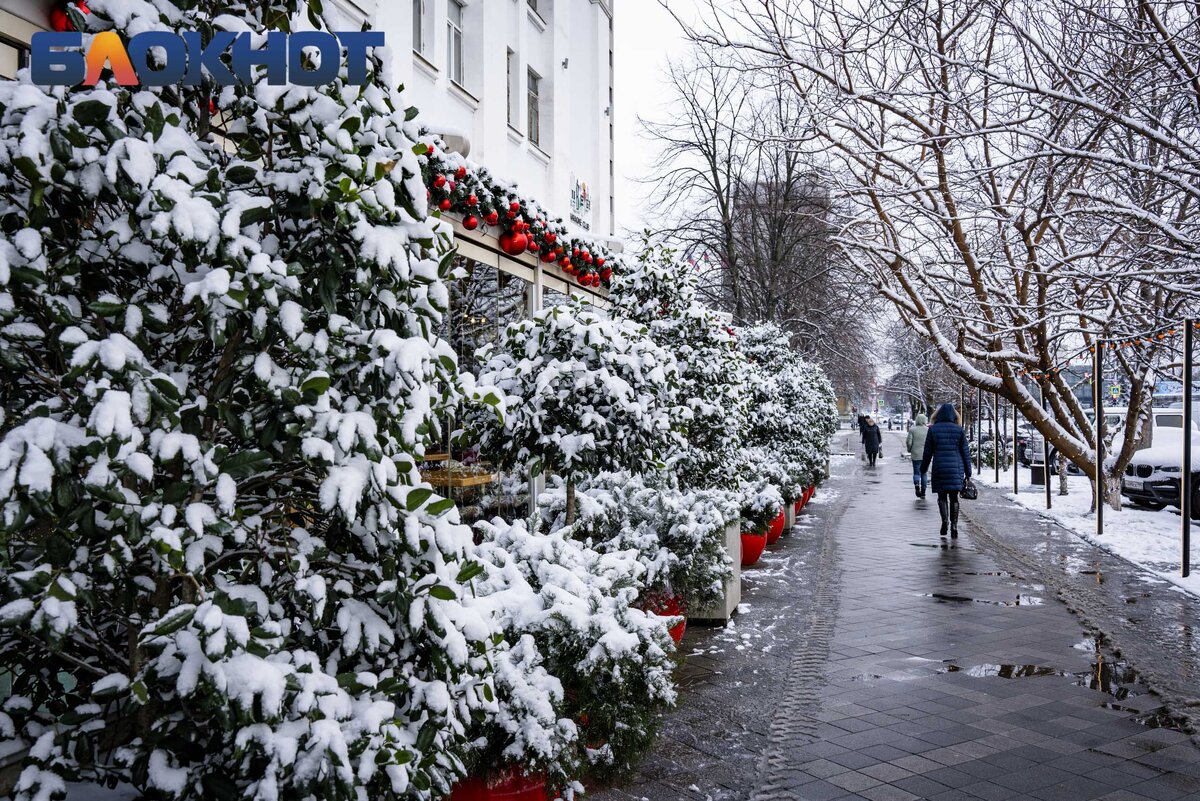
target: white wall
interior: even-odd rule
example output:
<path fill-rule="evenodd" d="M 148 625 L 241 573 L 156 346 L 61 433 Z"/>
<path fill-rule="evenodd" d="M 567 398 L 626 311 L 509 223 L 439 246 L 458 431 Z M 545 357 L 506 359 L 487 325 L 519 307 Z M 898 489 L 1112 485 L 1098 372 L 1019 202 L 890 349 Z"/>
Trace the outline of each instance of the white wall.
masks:
<path fill-rule="evenodd" d="M 413 53 L 413 14 L 411 0 L 390 0 L 373 11 L 373 26 L 387 35 L 394 80 L 408 89 L 408 101 L 419 109 L 424 123 L 436 131 L 465 134 L 470 142 L 470 157 L 488 167 L 497 177 L 516 182 L 522 191 L 533 196 L 565 220 L 569 220 L 573 177 L 587 185 L 591 195 L 590 234 L 603 238 L 612 234 L 610 158 L 612 154 L 609 107 L 611 28 L 610 0 L 538 0 L 539 15 L 531 11 L 526 0 L 470 0 L 465 9 L 464 24 L 466 75 L 462 88 L 448 78 L 447 0 L 425 0 L 427 43 L 423 56 Z M 528 138 L 527 72 L 530 68 L 541 76 L 541 139 L 536 146 Z M 507 50 L 516 53 L 513 125 L 509 126 Z"/>

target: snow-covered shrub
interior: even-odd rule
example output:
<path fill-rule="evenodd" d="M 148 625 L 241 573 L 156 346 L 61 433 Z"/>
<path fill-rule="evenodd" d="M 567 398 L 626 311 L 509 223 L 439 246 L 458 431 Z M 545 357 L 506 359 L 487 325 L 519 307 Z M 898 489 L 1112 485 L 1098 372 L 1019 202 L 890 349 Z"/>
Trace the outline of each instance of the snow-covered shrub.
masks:
<path fill-rule="evenodd" d="M 547 470 L 566 480 L 569 494 L 578 481 L 605 471 L 622 471 L 639 474 L 662 468 L 666 457 L 678 449 L 681 438 L 671 414 L 677 403 L 678 371 L 673 355 L 654 344 L 643 327 L 623 319 L 607 319 L 577 296 L 566 302 L 540 311 L 531 318 L 509 326 L 496 344 L 480 349 L 481 383 L 496 386 L 506 397 L 506 412 L 501 419 L 485 410 L 476 411 L 468 427 L 478 432 L 481 451 L 503 466 L 529 466 L 535 475 Z"/>
<path fill-rule="evenodd" d="M 679 365 L 681 408 L 677 414 L 686 432 L 686 445 L 672 464 L 672 471 L 682 488 L 735 487 L 739 451 L 748 432 L 750 403 L 749 368 L 746 356 L 739 351 L 731 331 L 712 310 L 696 300 L 697 277 L 667 249 L 646 243 L 637 260 L 626 263 L 623 271 L 614 276 L 610 297 L 614 312 L 647 327 L 654 342 L 674 355 Z"/>
<path fill-rule="evenodd" d="M 746 532 L 761 533 L 766 532 L 771 523 L 783 509 L 784 501 L 782 494 L 768 479 L 755 482 L 747 482 L 743 487 L 741 493 L 741 517 L 742 531 Z"/>
<path fill-rule="evenodd" d="M 605 473 L 582 482 L 577 489 L 579 515 L 571 529 L 565 529 L 566 492 L 561 484 L 547 490 L 538 499 L 543 531 L 565 530 L 565 534 L 602 553 L 635 551 L 644 570 L 640 600 L 678 596 L 686 608 L 700 608 L 719 599 L 732 570 L 732 562 L 723 544 L 726 524 L 739 520 L 738 496 L 723 490 L 697 490 L 681 492 L 660 479 L 647 479 L 622 473 Z"/>
<path fill-rule="evenodd" d="M 633 551 L 598 552 L 560 532 L 531 535 L 524 522 L 510 524 L 499 519 L 477 525 L 483 536 L 478 556 L 487 566 L 478 584 L 479 604 L 490 605 L 505 631 L 531 636 L 539 655 L 528 658 L 557 680 L 561 688 L 539 679 L 550 709 L 535 713 L 538 702 L 522 693 L 519 712 L 527 726 L 504 727 L 514 753 L 547 754 L 542 764 L 562 772 L 578 762 L 596 777 L 629 770 L 655 739 L 664 713 L 675 702 L 672 650 L 665 619 L 641 611 L 634 606 L 645 571 Z M 578 733 L 568 731 L 569 720 L 578 723 Z M 574 755 L 561 749 L 574 742 Z M 491 603 L 494 595 L 502 596 L 499 603 Z"/>
<path fill-rule="evenodd" d="M 438 412 L 462 396 L 452 350 L 434 336 L 448 297 L 437 252 L 449 244 L 449 228 L 425 216 L 414 125 L 371 61 L 367 85 L 300 86 L 226 86 L 210 101 L 212 87 L 36 87 L 25 78 L 0 82 L 0 535 L 7 549 L 0 573 L 0 667 L 14 678 L 0 730 L 33 746 L 16 795 L 21 799 L 57 797 L 64 777 L 124 779 L 159 799 L 439 798 L 457 776 L 471 714 L 488 706 L 490 624 L 461 600 L 473 539 L 448 502 L 421 485 L 415 460 L 438 431 Z M 281 0 L 225 6 L 213 17 L 207 4 L 89 0 L 91 28 L 265 31 L 308 11 L 313 25 L 322 26 L 319 7 Z M 505 653 L 510 661 L 525 658 L 519 639 Z"/>
<path fill-rule="evenodd" d="M 789 485 L 812 486 L 820 482 L 829 453 L 830 440 L 838 425 L 836 397 L 831 384 L 820 367 L 803 359 L 791 346 L 788 335 L 775 323 L 760 323 L 738 330 L 739 347 L 752 362 L 753 406 L 749 443 L 755 447 L 755 453 L 745 455 L 753 471 L 786 472 L 790 478 Z M 776 466 L 764 467 L 769 461 L 776 461 Z M 784 497 L 793 502 L 795 497 Z"/>

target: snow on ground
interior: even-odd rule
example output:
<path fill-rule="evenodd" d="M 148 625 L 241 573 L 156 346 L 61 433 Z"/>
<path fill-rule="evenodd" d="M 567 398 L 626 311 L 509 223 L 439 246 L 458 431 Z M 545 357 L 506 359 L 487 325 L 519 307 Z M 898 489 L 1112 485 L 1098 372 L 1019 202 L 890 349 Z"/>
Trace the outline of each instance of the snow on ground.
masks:
<path fill-rule="evenodd" d="M 1181 551 L 1181 518 L 1177 510 L 1169 508 L 1156 512 L 1136 509 L 1128 505 L 1119 512 L 1107 507 L 1104 518 L 1105 528 L 1103 536 L 1097 536 L 1095 514 L 1090 511 L 1091 499 L 1090 482 L 1083 476 L 1068 476 L 1069 496 L 1058 496 L 1058 476 L 1051 477 L 1052 509 L 1046 510 L 1044 486 L 1031 484 L 1031 471 L 1027 468 L 1019 467 L 1019 495 L 1014 497 L 1017 503 L 1055 521 L 1087 541 L 1143 568 L 1189 592 L 1200 596 L 1200 573 L 1195 572 L 1187 579 L 1180 577 Z M 997 486 L 1012 498 L 1013 475 L 1011 470 L 1001 472 L 998 486 L 995 481 L 994 468 L 985 467 L 975 480 L 982 485 Z M 1191 564 L 1200 570 L 1200 526 L 1193 524 L 1195 531 L 1192 539 Z"/>

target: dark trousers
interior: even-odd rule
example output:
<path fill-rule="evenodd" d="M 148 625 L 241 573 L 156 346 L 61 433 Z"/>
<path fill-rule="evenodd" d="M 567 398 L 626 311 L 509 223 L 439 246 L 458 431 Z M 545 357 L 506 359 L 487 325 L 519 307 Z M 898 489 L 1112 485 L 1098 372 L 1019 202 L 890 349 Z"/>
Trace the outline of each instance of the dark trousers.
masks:
<path fill-rule="evenodd" d="M 875 466 L 877 457 L 878 457 L 878 452 L 868 452 L 867 457 L 869 467 L 870 466 Z"/>
<path fill-rule="evenodd" d="M 938 506 L 943 525 L 950 524 L 957 525 L 959 509 L 959 492 L 954 491 L 950 492 L 938 492 Z"/>

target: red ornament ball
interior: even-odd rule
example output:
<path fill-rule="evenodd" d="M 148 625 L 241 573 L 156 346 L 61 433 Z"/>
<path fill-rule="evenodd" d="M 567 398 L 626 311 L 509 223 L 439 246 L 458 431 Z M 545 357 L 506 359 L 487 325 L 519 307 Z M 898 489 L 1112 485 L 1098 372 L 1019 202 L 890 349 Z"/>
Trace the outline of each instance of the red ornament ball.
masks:
<path fill-rule="evenodd" d="M 475 230 L 479 224 L 479 218 L 474 215 L 469 215 L 463 219 L 462 224 L 466 230 Z"/>
<path fill-rule="evenodd" d="M 439 202 L 438 207 L 443 211 L 450 211 L 452 204 L 449 198 L 444 198 Z"/>
<path fill-rule="evenodd" d="M 465 166 L 459 166 L 456 172 L 456 176 L 460 179 L 465 178 L 467 174 L 467 170 Z"/>
<path fill-rule="evenodd" d="M 553 245 L 556 241 L 556 234 L 553 232 L 548 232 L 545 237 L 547 244 Z"/>
<path fill-rule="evenodd" d="M 595 265 L 599 268 L 603 268 L 606 261 L 604 257 L 596 257 L 595 261 Z"/>
<path fill-rule="evenodd" d="M 509 206 L 510 211 L 514 213 L 514 214 L 520 210 L 520 203 L 517 201 L 512 201 Z"/>
<path fill-rule="evenodd" d="M 603 268 L 600 272 L 600 277 L 603 281 L 608 282 L 611 278 L 613 273 L 611 268 Z"/>
<path fill-rule="evenodd" d="M 531 237 L 528 237 L 528 243 L 527 248 L 529 252 L 535 253 L 539 252 L 540 248 L 539 244 Z"/>
<path fill-rule="evenodd" d="M 65 1 L 56 3 L 49 13 L 49 19 L 51 30 L 58 32 L 72 32 L 76 30 L 67 11 L 67 3 Z M 78 0 L 75 4 L 78 10 L 82 15 L 86 15 L 90 14 L 90 10 L 83 0 Z"/>
<path fill-rule="evenodd" d="M 447 181 L 446 176 L 439 174 L 434 178 L 433 183 L 433 187 L 437 189 L 441 189 L 446 185 Z"/>
<path fill-rule="evenodd" d="M 476 195 L 472 194 L 467 197 L 466 201 L 467 205 L 473 207 L 478 204 L 478 200 Z"/>
<path fill-rule="evenodd" d="M 484 220 L 488 225 L 493 226 L 497 225 L 499 222 L 499 216 L 497 212 L 493 210 L 489 212 L 485 215 Z"/>

